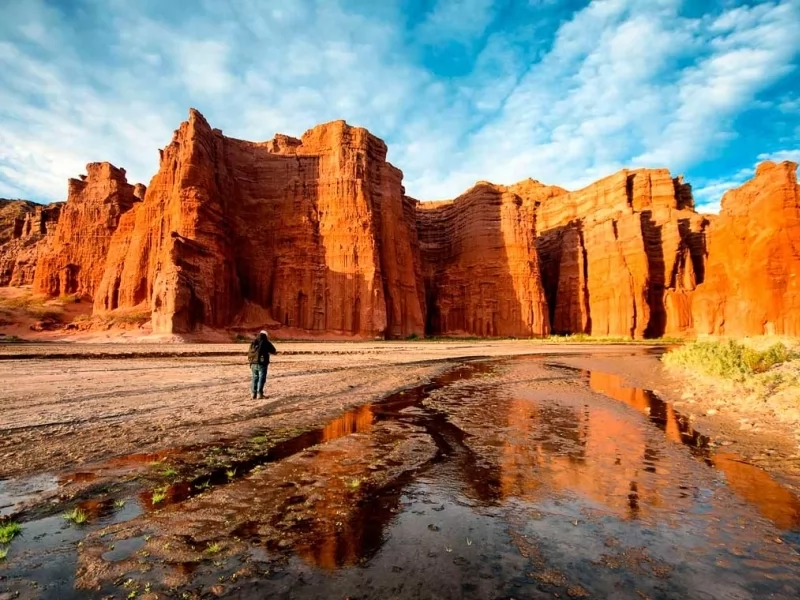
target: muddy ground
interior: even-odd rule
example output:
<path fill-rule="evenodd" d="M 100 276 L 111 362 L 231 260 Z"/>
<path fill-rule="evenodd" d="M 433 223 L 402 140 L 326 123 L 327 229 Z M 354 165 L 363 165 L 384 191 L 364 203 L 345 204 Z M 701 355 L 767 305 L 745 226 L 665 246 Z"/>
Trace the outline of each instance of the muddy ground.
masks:
<path fill-rule="evenodd" d="M 406 598 L 596 597 L 643 598 L 796 598 L 800 593 L 800 501 L 793 488 L 798 483 L 793 446 L 777 428 L 755 433 L 727 425 L 724 417 L 681 414 L 668 400 L 681 398 L 681 382 L 661 372 L 657 347 L 536 345 L 528 342 L 352 344 L 282 343 L 271 368 L 267 400 L 251 400 L 243 345 L 10 345 L 0 347 L 0 515 L 12 516 L 24 526 L 0 565 L 0 598 L 167 597 Z M 79 507 L 87 522 L 70 523 L 62 515 Z"/>

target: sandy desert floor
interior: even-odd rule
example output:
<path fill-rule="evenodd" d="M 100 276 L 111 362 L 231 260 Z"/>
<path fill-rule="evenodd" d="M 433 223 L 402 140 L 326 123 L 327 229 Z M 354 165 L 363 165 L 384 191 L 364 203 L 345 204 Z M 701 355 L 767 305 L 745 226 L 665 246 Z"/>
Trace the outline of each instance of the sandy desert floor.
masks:
<path fill-rule="evenodd" d="M 277 343 L 265 400 L 251 400 L 245 344 L 0 344 L 0 516 L 20 521 L 24 532 L 8 546 L 0 592 L 25 598 L 144 597 L 372 597 L 477 597 L 593 597 L 619 590 L 642 597 L 707 597 L 719 584 L 730 597 L 792 597 L 800 588 L 800 510 L 797 448 L 779 427 L 745 432 L 729 416 L 680 413 L 669 400 L 681 400 L 681 382 L 663 373 L 658 357 L 664 348 L 637 345 L 539 344 L 528 341 L 449 342 Z M 88 516 L 86 525 L 70 525 L 61 514 L 79 508 Z"/>

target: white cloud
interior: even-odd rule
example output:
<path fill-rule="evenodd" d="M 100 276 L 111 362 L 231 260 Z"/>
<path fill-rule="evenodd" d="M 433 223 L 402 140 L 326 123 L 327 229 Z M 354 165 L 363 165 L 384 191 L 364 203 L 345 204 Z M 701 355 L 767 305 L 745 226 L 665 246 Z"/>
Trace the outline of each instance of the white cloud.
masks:
<path fill-rule="evenodd" d="M 24 193 L 42 200 L 63 200 L 66 178 L 79 174 L 87 162 L 105 159 L 127 169 L 130 180 L 147 182 L 157 168 L 157 149 L 165 145 L 191 105 L 201 110 L 213 125 L 238 138 L 264 140 L 279 132 L 297 135 L 317 123 L 340 118 L 367 127 L 389 143 L 390 160 L 405 171 L 407 192 L 420 199 L 453 197 L 483 178 L 507 184 L 529 176 L 574 189 L 625 166 L 666 166 L 679 173 L 718 153 L 736 135 L 735 118 L 760 100 L 759 95 L 791 70 L 800 50 L 800 39 L 792 29 L 800 17 L 799 1 L 763 2 L 696 18 L 681 17 L 679 0 L 594 0 L 559 24 L 550 41 L 538 30 L 493 30 L 502 5 L 486 0 L 438 1 L 420 24 L 407 31 L 397 25 L 407 21 L 402 4 L 393 0 L 374 4 L 368 13 L 358 12 L 348 2 L 298 0 L 277 5 L 256 0 L 201 0 L 190 14 L 168 20 L 169 6 L 155 0 L 84 0 L 95 30 L 64 21 L 65 16 L 44 0 L 7 0 L 10 17 L 0 29 L 0 195 Z M 470 73 L 439 78 L 420 57 L 426 47 L 441 43 L 460 43 L 476 52 Z M 796 97 L 787 95 L 761 107 L 786 116 L 796 112 Z M 738 179 L 736 174 L 699 184 L 703 197 L 712 198 L 719 186 Z M 765 140 L 764 148 L 796 148 L 797 131 L 782 140 Z M 553 2 L 531 1 L 536 8 Z"/>
<path fill-rule="evenodd" d="M 740 170 L 729 177 L 719 178 L 704 182 L 700 187 L 693 188 L 693 194 L 697 210 L 701 212 L 712 213 L 718 213 L 720 209 L 720 205 L 722 197 L 727 191 L 740 186 L 753 177 L 755 172 L 754 168 L 746 168 Z"/>
<path fill-rule="evenodd" d="M 425 20 L 420 24 L 415 33 L 423 39 L 426 43 L 435 45 L 450 41 L 466 42 L 483 33 L 491 21 L 494 13 L 494 0 L 437 0 L 433 8 L 426 16 Z"/>
<path fill-rule="evenodd" d="M 799 149 L 783 150 L 771 153 L 763 153 L 758 155 L 758 161 L 771 161 L 775 162 L 788 161 L 800 163 L 800 148 Z"/>
<path fill-rule="evenodd" d="M 741 169 L 729 176 L 705 181 L 699 186 L 693 189 L 693 193 L 698 211 L 719 213 L 722 196 L 728 191 L 740 186 L 755 176 L 755 166 Z M 800 149 L 793 149 L 789 150 L 782 150 L 770 153 L 762 153 L 757 156 L 757 163 L 764 161 L 771 161 L 775 162 L 788 161 L 800 163 Z"/>

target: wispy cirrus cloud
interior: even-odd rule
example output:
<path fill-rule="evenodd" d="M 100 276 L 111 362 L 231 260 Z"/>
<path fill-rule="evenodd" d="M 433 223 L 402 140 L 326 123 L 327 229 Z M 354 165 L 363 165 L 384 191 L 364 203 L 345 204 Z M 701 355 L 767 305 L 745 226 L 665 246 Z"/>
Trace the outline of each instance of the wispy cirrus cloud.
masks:
<path fill-rule="evenodd" d="M 760 155 L 793 156 L 800 142 L 796 92 L 800 0 L 725 5 L 703 14 L 680 0 L 593 0 L 574 10 L 552 2 L 507 3 L 496 0 L 435 0 L 421 4 L 398 0 L 374 3 L 299 0 L 281 5 L 251 0 L 200 0 L 190 11 L 154 0 L 131 2 L 120 0 L 8 0 L 0 27 L 0 196 L 21 195 L 44 201 L 63 199 L 66 178 L 81 172 L 86 161 L 108 160 L 127 169 L 130 180 L 147 182 L 157 168 L 157 148 L 165 145 L 191 105 L 201 110 L 213 125 L 241 139 L 269 139 L 276 131 L 297 135 L 317 123 L 339 118 L 367 127 L 389 143 L 390 159 L 404 171 L 408 194 L 422 198 L 453 197 L 481 178 L 508 183 L 530 176 L 567 187 L 578 187 L 624 166 L 665 166 L 697 180 L 697 201 L 712 209 L 725 184 L 739 181 Z M 758 107 L 758 119 L 771 118 L 772 131 L 737 142 L 760 125 L 751 114 Z"/>

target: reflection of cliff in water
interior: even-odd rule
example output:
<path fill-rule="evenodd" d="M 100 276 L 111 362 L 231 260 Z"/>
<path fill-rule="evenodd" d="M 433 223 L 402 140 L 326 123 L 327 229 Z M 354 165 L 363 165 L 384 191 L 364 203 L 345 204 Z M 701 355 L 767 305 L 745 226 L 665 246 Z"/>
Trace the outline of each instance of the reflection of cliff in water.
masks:
<path fill-rule="evenodd" d="M 779 527 L 783 529 L 791 529 L 800 531 L 800 499 L 789 490 L 778 483 L 767 473 L 761 469 L 745 462 L 738 455 L 731 453 L 717 453 L 712 459 L 715 467 L 724 473 L 727 481 L 737 494 L 747 501 L 756 506 L 761 514 L 772 521 Z"/>
<path fill-rule="evenodd" d="M 514 497 L 533 502 L 543 500 L 554 490 L 579 494 L 622 518 L 635 518 L 653 508 L 663 508 L 667 503 L 660 490 L 668 483 L 668 471 L 659 467 L 659 450 L 651 445 L 646 432 L 632 428 L 611 411 L 595 407 L 582 410 L 562 406 L 544 407 L 523 399 L 511 399 L 509 403 L 507 427 L 513 432 L 502 449 L 500 463 L 503 497 Z"/>
<path fill-rule="evenodd" d="M 761 514 L 771 520 L 778 526 L 785 529 L 800 529 L 800 498 L 774 480 L 770 475 L 761 469 L 745 462 L 735 454 L 727 453 L 716 453 L 711 458 L 709 463 L 724 473 L 729 484 L 742 498 L 755 505 Z M 662 429 L 669 440 L 682 442 L 693 448 L 699 448 L 704 456 L 708 454 L 708 439 L 693 430 L 686 419 L 674 411 L 671 405 L 663 401 L 651 391 L 624 386 L 622 378 L 610 374 L 593 372 L 589 374 L 590 387 L 594 390 L 621 401 L 650 416 L 650 420 L 654 422 Z"/>

